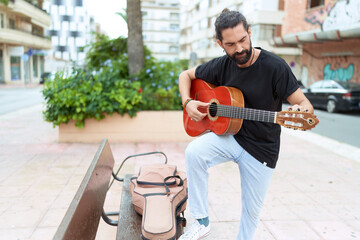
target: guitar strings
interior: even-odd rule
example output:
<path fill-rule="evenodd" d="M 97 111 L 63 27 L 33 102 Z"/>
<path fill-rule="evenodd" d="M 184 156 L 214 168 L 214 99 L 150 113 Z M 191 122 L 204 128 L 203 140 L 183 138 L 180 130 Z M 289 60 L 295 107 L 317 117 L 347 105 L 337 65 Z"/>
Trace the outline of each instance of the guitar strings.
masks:
<path fill-rule="evenodd" d="M 210 112 L 215 113 L 216 111 L 216 116 L 220 116 L 225 117 L 242 119 L 249 120 L 268 122 L 274 122 L 274 117 L 275 119 L 276 112 L 269 111 L 256 109 L 251 109 L 247 108 L 230 106 L 226 105 L 220 105 L 216 105 L 204 106 L 200 106 L 198 109 L 200 112 L 205 113 L 209 110 Z"/>
<path fill-rule="evenodd" d="M 242 107 L 238 107 L 226 105 L 214 104 L 209 105 L 211 106 L 201 106 L 197 109 L 203 113 L 207 113 L 209 109 L 209 113 L 216 113 L 215 117 L 216 116 L 240 119 L 258 121 L 275 123 L 275 117 L 277 116 L 277 112 L 263 110 L 255 109 L 251 109 Z M 305 122 L 301 123 L 309 125 L 313 121 L 311 117 L 310 118 L 306 112 L 300 112 L 296 113 L 294 112 L 290 112 L 285 114 L 285 115 L 289 114 L 289 116 L 284 116 L 290 118 L 278 124 L 290 127 L 297 127 L 297 129 L 304 129 L 303 127 L 295 126 L 296 121 L 292 119 L 301 119 Z"/>

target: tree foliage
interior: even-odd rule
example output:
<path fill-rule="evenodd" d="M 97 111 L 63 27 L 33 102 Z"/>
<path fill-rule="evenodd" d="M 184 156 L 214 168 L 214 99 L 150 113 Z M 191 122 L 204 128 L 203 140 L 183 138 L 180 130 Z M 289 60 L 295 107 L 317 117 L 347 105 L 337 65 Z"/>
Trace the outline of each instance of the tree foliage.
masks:
<path fill-rule="evenodd" d="M 1 3 L 4 4 L 6 6 L 8 6 L 9 2 L 9 0 L 0 0 L 0 5 Z"/>

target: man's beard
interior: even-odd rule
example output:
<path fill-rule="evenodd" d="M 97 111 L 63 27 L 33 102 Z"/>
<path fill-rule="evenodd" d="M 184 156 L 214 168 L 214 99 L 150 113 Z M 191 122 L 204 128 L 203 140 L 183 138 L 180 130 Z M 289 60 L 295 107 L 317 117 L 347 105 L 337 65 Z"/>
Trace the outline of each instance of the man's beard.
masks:
<path fill-rule="evenodd" d="M 252 45 L 250 42 L 250 48 L 248 49 L 244 49 L 243 51 L 239 53 L 237 52 L 231 55 L 231 57 L 226 51 L 226 53 L 232 61 L 233 60 L 236 64 L 241 65 L 246 64 L 250 59 L 250 58 L 252 55 Z M 243 57 L 242 55 L 245 53 L 245 54 Z"/>

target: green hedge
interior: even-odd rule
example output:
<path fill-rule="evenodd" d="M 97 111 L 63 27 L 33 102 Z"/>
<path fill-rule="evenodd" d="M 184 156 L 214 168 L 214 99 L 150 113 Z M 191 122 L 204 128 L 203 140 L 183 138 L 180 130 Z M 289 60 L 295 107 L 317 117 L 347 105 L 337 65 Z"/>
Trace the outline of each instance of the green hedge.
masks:
<path fill-rule="evenodd" d="M 167 62 L 163 61 L 158 61 L 152 57 L 149 50 L 145 49 L 146 54 L 145 67 L 138 75 L 129 77 L 128 72 L 128 59 L 126 51 L 126 39 L 122 38 L 111 40 L 102 35 L 98 35 L 98 42 L 91 44 L 87 55 L 87 65 L 85 69 L 79 68 L 74 68 L 71 74 L 66 74 L 61 72 L 57 73 L 53 80 L 46 81 L 42 92 L 45 100 L 45 109 L 43 113 L 46 121 L 52 122 L 54 126 L 69 122 L 69 120 L 75 120 L 77 128 L 83 128 L 86 119 L 93 118 L 99 120 L 105 117 L 106 114 L 118 113 L 122 115 L 127 114 L 132 117 L 139 111 L 144 110 L 181 110 L 181 99 L 178 90 L 178 77 L 181 71 L 188 66 L 186 61 Z"/>

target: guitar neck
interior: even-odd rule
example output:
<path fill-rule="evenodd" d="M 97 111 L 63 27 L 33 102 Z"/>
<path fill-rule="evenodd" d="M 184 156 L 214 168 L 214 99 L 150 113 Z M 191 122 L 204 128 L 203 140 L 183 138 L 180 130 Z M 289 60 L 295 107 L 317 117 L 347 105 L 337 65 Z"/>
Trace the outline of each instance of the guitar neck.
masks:
<path fill-rule="evenodd" d="M 274 123 L 276 122 L 276 116 L 277 112 L 262 110 L 246 108 L 237 107 L 225 105 L 217 105 L 216 114 L 218 116 L 224 117 L 241 119 L 255 121 Z"/>

